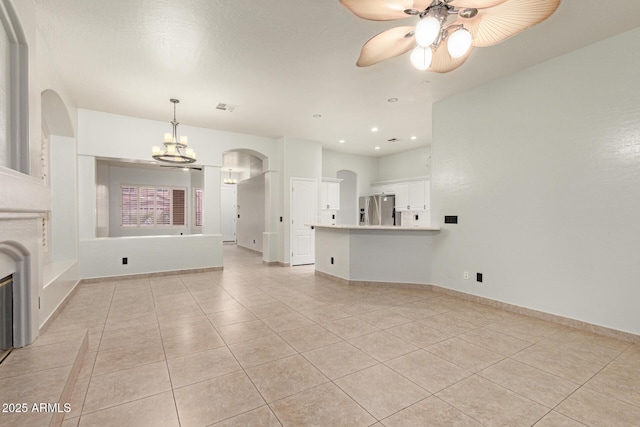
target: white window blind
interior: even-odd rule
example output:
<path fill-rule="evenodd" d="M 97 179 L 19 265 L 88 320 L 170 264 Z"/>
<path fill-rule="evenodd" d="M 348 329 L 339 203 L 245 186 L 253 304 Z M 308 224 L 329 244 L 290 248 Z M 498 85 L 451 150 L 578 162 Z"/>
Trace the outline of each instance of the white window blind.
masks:
<path fill-rule="evenodd" d="M 121 186 L 121 223 L 123 227 L 161 227 L 182 226 L 186 226 L 185 215 L 186 206 L 185 201 L 185 189 L 151 187 L 143 186 Z"/>

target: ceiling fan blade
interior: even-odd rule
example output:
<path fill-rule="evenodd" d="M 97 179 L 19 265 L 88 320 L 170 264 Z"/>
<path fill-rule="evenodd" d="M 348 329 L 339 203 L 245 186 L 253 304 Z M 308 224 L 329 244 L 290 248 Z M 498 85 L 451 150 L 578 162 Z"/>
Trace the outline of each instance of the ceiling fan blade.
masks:
<path fill-rule="evenodd" d="M 410 16 L 403 11 L 411 8 L 422 11 L 428 7 L 433 2 L 430 0 L 340 0 L 340 2 L 358 17 L 369 20 L 380 21 L 403 19 Z"/>
<path fill-rule="evenodd" d="M 480 9 L 493 7 L 498 5 L 507 1 L 508 0 L 452 0 L 449 4 L 454 6 L 459 9 L 469 8 L 473 8 Z"/>
<path fill-rule="evenodd" d="M 467 19 L 459 16 L 457 22 L 461 23 L 471 32 L 473 39 L 472 46 L 481 47 L 492 46 L 505 40 L 547 19 L 557 8 L 562 0 L 510 0 L 497 6 L 486 9 L 480 9 L 475 17 Z"/>
<path fill-rule="evenodd" d="M 371 38 L 362 48 L 360 56 L 356 64 L 359 67 L 365 67 L 373 65 L 382 61 L 402 54 L 407 52 L 415 47 L 415 38 L 413 35 L 409 37 L 404 37 L 416 28 L 412 26 L 404 26 L 390 29 L 379 34 Z"/>
<path fill-rule="evenodd" d="M 470 47 L 464 56 L 457 58 L 452 58 L 448 51 L 448 43 L 449 38 L 446 38 L 435 50 L 433 54 L 432 62 L 428 70 L 428 71 L 440 73 L 446 73 L 454 70 L 462 65 L 470 55 L 474 47 Z"/>

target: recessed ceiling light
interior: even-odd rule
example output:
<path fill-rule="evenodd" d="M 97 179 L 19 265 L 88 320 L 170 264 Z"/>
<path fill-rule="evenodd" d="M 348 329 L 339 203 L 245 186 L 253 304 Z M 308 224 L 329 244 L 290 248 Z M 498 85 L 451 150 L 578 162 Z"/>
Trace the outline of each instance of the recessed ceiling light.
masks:
<path fill-rule="evenodd" d="M 341 140 L 339 140 L 339 144 L 340 142 L 341 144 L 346 142 L 345 141 L 344 139 Z"/>
<path fill-rule="evenodd" d="M 323 116 L 319 114 L 315 114 L 314 113 L 313 118 L 320 118 Z"/>
<path fill-rule="evenodd" d="M 389 97 L 388 102 L 393 103 L 398 101 L 398 98 L 390 98 Z"/>
<path fill-rule="evenodd" d="M 380 146 L 376 146 L 375 149 L 376 150 L 380 150 L 381 147 Z"/>
<path fill-rule="evenodd" d="M 415 140 L 418 138 L 415 136 L 411 136 L 411 140 Z"/>
<path fill-rule="evenodd" d="M 378 128 L 376 127 L 372 127 L 371 130 L 373 132 L 377 132 L 378 130 Z"/>

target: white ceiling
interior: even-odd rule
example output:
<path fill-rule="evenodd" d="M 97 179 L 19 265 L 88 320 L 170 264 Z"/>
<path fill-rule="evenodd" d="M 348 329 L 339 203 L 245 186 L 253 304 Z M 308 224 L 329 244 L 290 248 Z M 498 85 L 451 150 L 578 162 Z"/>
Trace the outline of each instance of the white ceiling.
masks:
<path fill-rule="evenodd" d="M 356 68 L 355 63 L 363 43 L 375 34 L 398 25 L 412 25 L 418 18 L 412 17 L 402 21 L 376 22 L 359 19 L 335 0 L 171 0 L 137 1 L 125 0 L 34 0 L 38 9 L 38 25 L 77 107 L 170 122 L 173 113 L 169 98 L 179 98 L 177 119 L 184 124 L 270 137 L 286 136 L 319 141 L 328 149 L 373 156 L 381 156 L 429 144 L 431 140 L 431 105 L 438 100 L 636 27 L 640 24 L 640 0 L 619 0 L 613 3 L 593 0 L 564 0 L 555 14 L 546 21 L 497 46 L 477 49 L 460 69 L 443 75 L 413 70 L 406 55 L 366 68 Z M 215 110 L 219 102 L 237 106 L 234 112 Z M 372 125 L 381 129 L 375 134 L 371 132 Z M 386 142 L 391 138 L 399 138 L 400 142 Z M 386 102 L 394 96 L 399 102 Z"/>

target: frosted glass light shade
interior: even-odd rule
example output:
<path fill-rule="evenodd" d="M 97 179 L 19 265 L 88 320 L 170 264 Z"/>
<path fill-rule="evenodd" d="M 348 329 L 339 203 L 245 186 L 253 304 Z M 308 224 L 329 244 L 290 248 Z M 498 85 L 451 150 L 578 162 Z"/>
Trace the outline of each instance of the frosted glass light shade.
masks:
<path fill-rule="evenodd" d="M 436 18 L 432 16 L 428 16 L 420 20 L 416 26 L 415 31 L 415 36 L 417 44 L 420 46 L 426 47 L 434 43 L 439 33 L 441 28 L 440 21 Z"/>
<path fill-rule="evenodd" d="M 412 52 L 410 58 L 412 64 L 416 69 L 421 70 L 427 70 L 430 66 L 432 61 L 433 53 L 431 47 L 427 47 L 417 46 Z"/>
<path fill-rule="evenodd" d="M 447 47 L 448 51 L 452 58 L 459 58 L 465 55 L 471 46 L 472 41 L 472 37 L 469 31 L 464 28 L 460 28 L 451 34 L 447 43 Z"/>

